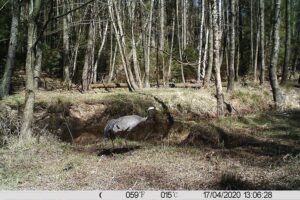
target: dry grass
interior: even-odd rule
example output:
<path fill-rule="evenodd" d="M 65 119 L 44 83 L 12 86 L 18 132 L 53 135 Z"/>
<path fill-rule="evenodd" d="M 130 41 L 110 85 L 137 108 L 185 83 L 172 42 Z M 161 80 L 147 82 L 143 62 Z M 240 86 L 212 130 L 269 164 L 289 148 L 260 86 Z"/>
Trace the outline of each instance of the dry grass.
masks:
<path fill-rule="evenodd" d="M 283 135 L 279 123 L 277 127 L 271 125 L 275 120 L 284 126 L 289 124 L 292 126 L 286 126 L 286 133 L 293 131 L 298 131 L 298 137 L 300 128 L 296 123 L 299 118 L 299 112 L 289 117 L 283 117 L 276 115 L 250 116 L 241 118 L 224 118 L 213 123 L 221 126 L 226 130 L 237 136 L 232 138 L 238 140 L 243 137 L 251 137 L 255 138 L 255 143 L 247 141 L 232 143 L 228 146 L 213 148 L 205 145 L 197 146 L 185 146 L 171 145 L 164 142 L 155 145 L 143 142 L 129 142 L 131 146 L 138 145 L 142 148 L 135 149 L 125 153 L 117 153 L 112 156 L 98 156 L 99 151 L 110 146 L 103 141 L 95 145 L 83 146 L 66 144 L 48 135 L 41 136 L 40 143 L 34 143 L 29 146 L 23 145 L 11 145 L 0 149 L 1 158 L 0 165 L 0 189 L 13 189 L 82 190 L 99 189 L 103 190 L 124 189 L 234 189 L 300 189 L 300 148 L 299 140 L 295 139 L 278 137 L 278 133 Z M 125 145 L 120 140 L 118 146 Z M 244 130 L 250 130 L 255 132 L 248 132 Z M 268 133 L 272 131 L 272 136 Z"/>
<path fill-rule="evenodd" d="M 283 189 L 300 189 L 300 134 L 299 120 L 300 116 L 298 111 L 270 114 L 253 114 L 246 116 L 225 117 L 207 122 L 214 126 L 222 129 L 230 140 L 213 147 L 203 144 L 194 146 L 189 144 L 181 145 L 182 141 L 188 136 L 190 127 L 199 124 L 194 115 L 214 115 L 216 104 L 213 87 L 205 90 L 181 89 L 151 89 L 143 91 L 144 94 L 136 93 L 129 93 L 123 90 L 117 90 L 111 94 L 100 89 L 86 93 L 56 91 L 51 93 L 41 91 L 37 93 L 37 108 L 49 107 L 59 100 L 64 105 L 75 105 L 79 103 L 93 104 L 98 102 L 113 101 L 116 111 L 126 104 L 131 106 L 134 112 L 145 112 L 137 110 L 149 104 L 154 104 L 157 108 L 162 109 L 161 105 L 154 100 L 150 95 L 156 96 L 163 100 L 171 110 L 176 118 L 176 126 L 171 132 L 169 137 L 151 143 L 143 141 L 129 141 L 130 146 L 141 146 L 125 153 L 116 153 L 112 156 L 98 156 L 99 152 L 105 148 L 109 148 L 110 144 L 100 140 L 97 144 L 86 146 L 72 145 L 59 140 L 48 133 L 41 134 L 38 142 L 34 137 L 31 142 L 22 142 L 16 133 L 6 138 L 6 145 L 0 148 L 0 189 L 19 190 L 23 189 L 44 190 L 88 190 L 99 189 L 103 190 L 124 189 Z M 262 111 L 268 109 L 271 102 L 270 91 L 265 88 L 241 88 L 230 94 L 225 94 L 225 99 L 231 103 L 235 108 L 244 113 Z M 16 107 L 22 106 L 24 100 L 22 93 L 4 99 L 1 103 Z M 289 91 L 287 109 L 299 109 L 299 92 Z M 115 143 L 120 146 L 125 144 L 120 140 Z"/>

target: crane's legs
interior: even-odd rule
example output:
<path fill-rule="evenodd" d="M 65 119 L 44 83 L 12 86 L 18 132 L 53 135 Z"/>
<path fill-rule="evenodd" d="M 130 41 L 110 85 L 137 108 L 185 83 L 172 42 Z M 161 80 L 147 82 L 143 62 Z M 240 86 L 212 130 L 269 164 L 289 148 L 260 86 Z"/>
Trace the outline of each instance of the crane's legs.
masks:
<path fill-rule="evenodd" d="M 114 149 L 114 144 L 113 139 L 111 139 L 112 145 L 112 149 Z"/>

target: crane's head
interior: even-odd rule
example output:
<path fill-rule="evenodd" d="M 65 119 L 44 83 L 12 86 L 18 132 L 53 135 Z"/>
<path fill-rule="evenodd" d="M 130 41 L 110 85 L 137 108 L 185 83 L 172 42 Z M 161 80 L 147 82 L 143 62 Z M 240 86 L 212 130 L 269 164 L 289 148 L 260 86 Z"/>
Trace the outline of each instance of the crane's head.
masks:
<path fill-rule="evenodd" d="M 155 112 L 156 108 L 152 106 L 153 107 L 149 107 L 147 110 L 147 115 L 148 115 L 147 119 L 152 119 L 154 115 L 154 110 Z"/>
<path fill-rule="evenodd" d="M 149 107 L 147 110 L 147 112 L 152 111 L 150 110 L 155 110 L 155 107 L 151 106 L 153 107 Z"/>

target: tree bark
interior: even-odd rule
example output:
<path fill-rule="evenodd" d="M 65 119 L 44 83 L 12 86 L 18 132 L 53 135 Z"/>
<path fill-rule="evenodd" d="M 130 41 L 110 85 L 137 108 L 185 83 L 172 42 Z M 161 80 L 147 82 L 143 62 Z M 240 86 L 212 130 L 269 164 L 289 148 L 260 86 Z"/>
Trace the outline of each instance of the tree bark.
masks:
<path fill-rule="evenodd" d="M 122 26 L 119 15 L 118 10 L 114 11 L 117 7 L 116 8 L 115 0 L 108 0 L 108 8 L 110 17 L 114 30 L 121 57 L 126 78 L 126 79 L 128 86 L 129 91 L 133 91 L 137 89 L 137 87 L 134 81 L 130 75 L 128 71 L 128 68 L 130 71 L 130 68 L 128 66 L 128 62 L 126 49 L 125 40 L 123 32 Z M 117 22 L 117 26 L 115 21 L 115 16 L 116 14 Z"/>
<path fill-rule="evenodd" d="M 111 83 L 113 78 L 115 65 L 116 56 L 118 49 L 118 47 L 116 43 L 115 46 L 114 51 L 111 51 L 110 67 L 108 82 L 109 83 Z M 112 49 L 112 44 L 111 47 Z"/>
<path fill-rule="evenodd" d="M 201 3 L 201 10 L 200 23 L 199 40 L 199 47 L 198 62 L 197 79 L 198 82 L 200 82 L 201 78 L 201 70 L 202 48 L 202 41 L 203 43 L 202 38 L 203 33 L 204 17 L 205 1 L 206 0 L 202 0 Z"/>
<path fill-rule="evenodd" d="M 265 76 L 265 57 L 264 46 L 265 40 L 264 42 L 265 37 L 264 14 L 264 0 L 260 0 L 259 6 L 260 14 L 260 29 L 259 27 L 260 33 L 260 67 L 260 75 L 259 77 L 261 86 L 264 82 Z"/>
<path fill-rule="evenodd" d="M 132 50 L 132 54 L 133 66 L 135 75 L 137 82 L 139 88 L 142 88 L 143 86 L 141 78 L 140 70 L 139 65 L 137 53 L 137 48 L 136 50 L 137 45 L 135 39 L 135 34 L 134 30 L 135 22 L 134 24 L 135 16 L 135 3 L 133 0 L 129 6 L 130 17 L 131 25 L 131 34 Z"/>
<path fill-rule="evenodd" d="M 229 64 L 229 71 L 228 82 L 227 91 L 233 91 L 234 89 L 234 83 L 235 71 L 234 67 L 235 53 L 235 0 L 230 0 L 230 45 Z"/>
<path fill-rule="evenodd" d="M 151 48 L 150 50 L 151 44 L 152 28 L 152 24 L 153 8 L 154 0 L 151 0 L 150 5 L 149 21 L 148 30 L 148 34 L 146 44 L 146 54 L 145 71 L 145 83 L 144 83 L 146 88 L 149 88 L 150 86 L 150 60 Z"/>
<path fill-rule="evenodd" d="M 108 24 L 108 22 L 106 22 L 105 28 L 103 34 L 101 43 L 100 47 L 98 51 L 96 60 L 93 66 L 92 79 L 92 83 L 96 83 L 97 81 L 97 73 L 98 65 L 100 61 L 101 54 L 105 44 L 107 36 Z"/>
<path fill-rule="evenodd" d="M 254 49 L 253 40 L 253 0 L 250 0 L 250 38 L 251 54 L 251 60 L 250 62 L 251 70 L 255 71 L 254 70 L 253 62 L 254 56 L 254 51 L 253 47 Z"/>
<path fill-rule="evenodd" d="M 272 90 L 273 95 L 273 99 L 275 103 L 276 107 L 281 107 L 284 102 L 283 94 L 278 83 L 277 76 L 277 66 L 279 49 L 280 41 L 279 31 L 280 25 L 280 0 L 275 0 L 274 17 L 273 35 L 272 40 L 272 48 L 270 64 L 269 73 L 270 82 Z"/>
<path fill-rule="evenodd" d="M 213 60 L 213 33 L 212 16 L 210 12 L 208 14 L 208 22 L 209 30 L 208 47 L 208 61 L 207 68 L 204 80 L 203 81 L 203 87 L 206 87 L 210 82 L 212 72 Z M 208 6 L 209 6 L 209 10 L 213 10 L 211 8 L 211 3 L 209 3 Z"/>
<path fill-rule="evenodd" d="M 34 68 L 34 88 L 37 89 L 39 88 L 39 84 L 41 80 L 40 75 L 41 75 L 42 67 L 42 46 L 41 41 L 39 41 L 36 46 L 35 51 Z M 37 39 L 36 37 L 35 40 Z M 36 32 L 35 34 L 37 34 Z"/>
<path fill-rule="evenodd" d="M 206 29 L 205 43 L 204 52 L 203 59 L 201 65 L 202 63 L 202 69 L 201 78 L 204 79 L 206 72 L 206 65 L 207 59 L 208 45 L 209 31 L 210 30 Z"/>
<path fill-rule="evenodd" d="M 41 4 L 41 0 L 36 0 L 34 1 L 29 1 L 27 7 L 29 8 L 28 21 L 28 27 L 27 44 L 26 69 L 26 81 L 25 100 L 25 104 L 22 123 L 20 135 L 23 139 L 28 139 L 32 137 L 32 128 L 34 108 L 35 97 L 34 78 L 34 72 L 35 52 L 36 52 L 34 44 L 36 43 L 35 31 L 36 31 L 38 26 L 37 25 L 35 21 L 35 19 L 38 14 L 40 10 Z"/>
<path fill-rule="evenodd" d="M 160 0 L 160 33 L 159 44 L 160 62 L 161 67 L 162 71 L 163 84 L 165 85 L 165 68 L 164 55 L 163 50 L 164 52 L 165 35 L 165 29 L 164 31 L 165 25 L 165 0 Z"/>
<path fill-rule="evenodd" d="M 70 14 L 69 14 L 63 17 L 63 78 L 65 87 L 69 90 L 71 85 L 70 70 L 70 29 L 70 22 L 71 22 L 70 18 Z M 68 11 L 68 4 L 65 2 L 63 6 L 64 13 Z"/>
<path fill-rule="evenodd" d="M 94 39 L 94 33 L 95 25 L 92 20 L 89 24 L 88 35 L 87 46 L 84 61 L 84 63 L 82 75 L 82 90 L 85 91 L 89 90 L 89 86 L 91 83 L 92 70 L 93 62 L 93 48 L 94 42 L 93 37 Z M 91 8 L 90 12 L 91 16 L 90 19 L 92 19 L 93 14 L 93 10 Z"/>
<path fill-rule="evenodd" d="M 212 19 L 214 43 L 213 48 L 213 57 L 214 61 L 215 79 L 216 92 L 217 102 L 217 115 L 219 116 L 224 114 L 224 97 L 222 89 L 222 85 L 220 73 L 220 56 L 219 52 L 220 48 L 220 27 L 218 24 L 218 15 L 217 4 L 216 0 L 213 0 L 211 1 L 212 5 Z"/>
<path fill-rule="evenodd" d="M 286 0 L 286 4 L 285 21 L 286 31 L 285 40 L 285 47 L 284 64 L 282 70 L 282 75 L 281 84 L 285 84 L 287 82 L 289 75 L 289 69 L 290 51 L 290 39 L 291 35 L 290 16 L 290 0 Z"/>
<path fill-rule="evenodd" d="M 183 45 L 183 41 L 185 36 L 183 36 L 184 32 L 185 31 L 181 31 L 182 33 L 180 36 L 180 31 L 179 14 L 179 0 L 176 0 L 176 13 L 177 29 L 178 46 L 180 60 L 182 61 L 182 55 Z M 183 64 L 181 63 L 180 62 L 181 68 L 181 70 L 182 82 L 185 83 L 184 68 Z M 183 30 L 184 30 L 184 28 L 180 29 Z M 185 0 L 183 0 L 184 3 Z M 181 41 L 182 39 L 182 43 Z"/>
<path fill-rule="evenodd" d="M 12 20 L 10 34 L 10 39 L 9 43 L 8 52 L 3 79 L 2 77 L 0 88 L 0 99 L 5 96 L 9 94 L 11 79 L 12 73 L 14 66 L 15 57 L 17 45 L 17 39 L 19 20 L 19 12 L 20 10 L 18 1 L 14 0 L 16 1 L 13 1 L 11 9 L 12 13 Z"/>
<path fill-rule="evenodd" d="M 254 81 L 256 84 L 257 80 L 257 70 L 258 62 L 259 50 L 260 36 L 260 32 L 259 17 L 259 11 L 257 15 L 256 16 L 256 20 L 257 18 L 256 23 L 257 21 L 256 32 L 256 40 L 255 51 L 254 66 Z"/>
<path fill-rule="evenodd" d="M 173 53 L 174 40 L 175 30 L 175 15 L 173 16 L 172 27 L 172 31 L 170 51 L 169 63 L 167 77 L 167 82 L 169 82 L 171 78 L 171 76 L 172 74 L 171 75 L 172 70 L 171 72 L 172 67 Z"/>
<path fill-rule="evenodd" d="M 182 0 L 182 49 L 185 50 L 187 46 L 187 4 L 188 4 L 187 0 Z"/>

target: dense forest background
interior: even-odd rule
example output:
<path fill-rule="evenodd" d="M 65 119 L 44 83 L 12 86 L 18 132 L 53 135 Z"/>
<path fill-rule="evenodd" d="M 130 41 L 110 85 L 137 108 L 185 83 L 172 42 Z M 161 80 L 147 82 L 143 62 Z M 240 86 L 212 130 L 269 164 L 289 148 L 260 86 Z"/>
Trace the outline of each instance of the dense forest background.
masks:
<path fill-rule="evenodd" d="M 105 1 L 101 0 L 80 1 L 74 0 L 47 0 L 17 1 L 1 0 L 1 8 L 0 53 L 1 57 L 0 64 L 1 83 L 0 92 L 1 97 L 8 95 L 21 85 L 26 87 L 26 103 L 24 116 L 28 119 L 33 108 L 34 100 L 34 90 L 46 85 L 45 78 L 55 78 L 63 80 L 63 87 L 68 90 L 75 87 L 82 91 L 88 91 L 93 83 L 127 83 L 127 87 L 132 91 L 153 86 L 160 87 L 171 86 L 177 83 L 195 83 L 201 86 L 207 87 L 211 81 L 215 82 L 218 105 L 218 112 L 221 116 L 224 111 L 224 98 L 222 86 L 222 82 L 227 82 L 227 91 L 234 90 L 236 82 L 262 84 L 267 80 L 271 83 L 273 98 L 278 107 L 284 102 L 284 95 L 278 83 L 286 84 L 289 79 L 294 78 L 299 67 L 299 56 L 300 2 L 295 0 L 275 0 L 271 1 L 257 0 L 201 0 L 197 1 L 179 0 L 126 0 L 122 1 L 110 0 Z M 23 77 L 23 79 L 16 79 L 11 77 Z"/>

